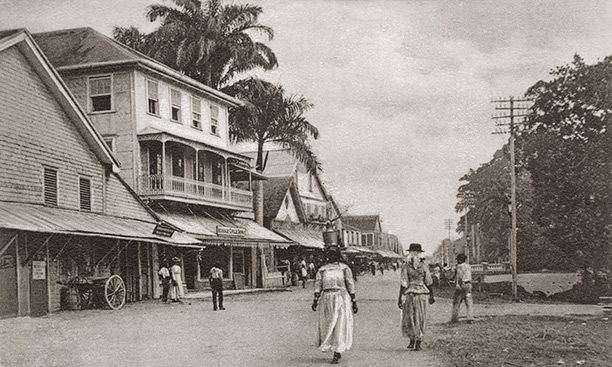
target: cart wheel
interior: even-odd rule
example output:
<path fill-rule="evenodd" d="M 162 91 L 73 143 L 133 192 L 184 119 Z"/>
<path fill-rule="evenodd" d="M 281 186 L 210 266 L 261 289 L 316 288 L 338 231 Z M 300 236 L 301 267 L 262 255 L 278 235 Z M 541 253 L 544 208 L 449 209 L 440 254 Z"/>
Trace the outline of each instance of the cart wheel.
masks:
<path fill-rule="evenodd" d="M 104 288 L 104 294 L 105 300 L 109 307 L 114 310 L 120 309 L 124 306 L 126 297 L 126 290 L 125 285 L 122 279 L 119 275 L 113 275 L 106 280 Z"/>

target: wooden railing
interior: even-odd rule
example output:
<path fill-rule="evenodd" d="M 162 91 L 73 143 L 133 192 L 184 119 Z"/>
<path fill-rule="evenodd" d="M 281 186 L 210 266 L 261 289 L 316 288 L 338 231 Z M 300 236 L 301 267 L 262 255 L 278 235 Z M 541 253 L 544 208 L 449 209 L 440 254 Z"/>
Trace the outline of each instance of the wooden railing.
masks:
<path fill-rule="evenodd" d="M 166 195 L 175 196 L 193 199 L 202 199 L 227 204 L 231 204 L 246 208 L 251 208 L 252 202 L 252 192 L 235 188 L 228 188 L 221 185 L 179 177 L 159 175 L 141 175 L 139 182 L 139 194 L 143 196 Z"/>

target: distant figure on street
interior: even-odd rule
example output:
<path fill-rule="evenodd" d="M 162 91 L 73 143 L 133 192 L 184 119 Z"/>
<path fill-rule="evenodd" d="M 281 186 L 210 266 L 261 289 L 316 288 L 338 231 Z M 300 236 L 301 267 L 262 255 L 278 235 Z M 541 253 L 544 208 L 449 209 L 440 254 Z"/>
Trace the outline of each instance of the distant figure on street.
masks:
<path fill-rule="evenodd" d="M 159 277 L 160 277 L 162 288 L 162 294 L 161 299 L 164 303 L 168 301 L 168 295 L 170 288 L 170 283 L 171 279 L 170 276 L 170 272 L 168 268 L 168 264 L 167 260 L 164 259 L 162 262 L 162 266 L 158 272 Z"/>
<path fill-rule="evenodd" d="M 353 313 L 357 313 L 358 309 L 355 297 L 355 287 L 351 270 L 342 260 L 342 256 L 338 246 L 329 246 L 325 250 L 326 263 L 319 268 L 315 280 L 315 289 L 314 298 L 311 309 L 318 312 L 318 345 L 322 351 L 333 351 L 332 364 L 337 364 L 341 357 L 341 353 L 350 349 L 352 345 L 353 327 Z"/>
<path fill-rule="evenodd" d="M 216 264 L 210 269 L 209 280 L 211 286 L 213 305 L 213 310 L 216 311 L 218 310 L 216 309 L 225 310 L 223 303 L 223 271 L 218 263 L 214 263 Z"/>
<path fill-rule="evenodd" d="M 302 283 L 303 288 L 305 288 L 308 275 L 307 267 L 306 263 L 304 259 L 302 259 L 299 264 L 299 271 L 300 279 Z"/>
<path fill-rule="evenodd" d="M 432 282 L 430 272 L 423 256 L 423 252 L 420 244 L 412 243 L 409 247 L 409 254 L 401 271 L 399 296 L 398 301 L 398 306 L 402 311 L 401 327 L 403 336 L 409 338 L 410 341 L 407 349 L 421 350 L 421 345 L 426 325 L 428 301 L 431 305 L 435 301 L 428 287 Z"/>
<path fill-rule="evenodd" d="M 314 264 L 311 259 L 308 265 L 309 277 L 313 279 L 315 278 L 316 274 L 316 269 Z"/>
<path fill-rule="evenodd" d="M 384 275 L 384 264 L 380 263 L 382 264 L 379 264 L 379 270 L 381 273 L 381 275 Z"/>
<path fill-rule="evenodd" d="M 396 272 L 398 267 L 397 268 L 397 264 L 394 260 L 394 262 L 392 262 L 392 267 L 394 272 Z"/>
<path fill-rule="evenodd" d="M 471 273 L 471 266 L 465 262 L 468 258 L 463 254 L 459 254 L 456 258 L 458 264 L 456 268 L 455 285 L 455 291 L 453 297 L 453 304 L 451 322 L 458 322 L 461 303 L 466 302 L 467 322 L 472 323 L 474 319 L 473 314 L 472 283 L 471 285 L 472 278 Z"/>
<path fill-rule="evenodd" d="M 180 264 L 180 259 L 177 257 L 173 257 L 173 265 L 170 269 L 171 282 L 170 295 L 172 302 L 176 302 L 183 303 L 182 298 L 184 297 L 184 293 L 182 281 L 182 270 Z"/>
<path fill-rule="evenodd" d="M 433 284 L 434 286 L 438 287 L 440 286 L 441 276 L 441 268 L 439 263 L 436 263 L 434 267 L 432 272 Z"/>
<path fill-rule="evenodd" d="M 370 270 L 373 276 L 377 275 L 376 274 L 376 264 L 372 261 L 370 264 Z"/>

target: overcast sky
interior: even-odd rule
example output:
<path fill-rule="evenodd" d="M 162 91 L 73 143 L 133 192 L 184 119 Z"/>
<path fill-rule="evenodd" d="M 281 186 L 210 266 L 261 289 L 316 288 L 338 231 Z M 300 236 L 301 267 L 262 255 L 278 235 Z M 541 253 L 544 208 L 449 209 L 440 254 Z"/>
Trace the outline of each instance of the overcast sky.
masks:
<path fill-rule="evenodd" d="M 421 242 L 430 252 L 447 234 L 443 224 L 446 218 L 458 219 L 454 212 L 455 196 L 461 175 L 490 159 L 507 138 L 492 134 L 490 97 L 521 94 L 538 79 L 546 79 L 551 68 L 571 61 L 573 54 L 578 53 L 591 63 L 612 53 L 612 1 L 361 1 L 267 0 L 249 1 L 265 8 L 261 22 L 275 28 L 275 38 L 270 44 L 280 60 L 278 70 L 261 75 L 272 81 L 282 83 L 289 92 L 305 95 L 315 106 L 308 118 L 320 128 L 321 138 L 314 145 L 323 162 L 325 179 L 342 207 L 349 206 L 354 214 L 381 213 L 384 229 L 399 235 L 402 243 Z M 114 25 L 137 25 L 146 31 L 152 28 L 144 17 L 145 7 L 154 0 L 38 0 L 26 1 L 0 0 L 0 28 L 27 27 L 33 32 L 75 27 L 90 26 L 108 35 Z"/>

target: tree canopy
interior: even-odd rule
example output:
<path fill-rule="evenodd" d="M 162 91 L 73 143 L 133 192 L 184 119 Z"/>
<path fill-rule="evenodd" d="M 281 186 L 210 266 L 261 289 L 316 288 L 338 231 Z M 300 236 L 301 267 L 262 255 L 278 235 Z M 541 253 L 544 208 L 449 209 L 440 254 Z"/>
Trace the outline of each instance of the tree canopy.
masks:
<path fill-rule="evenodd" d="M 272 28 L 259 23 L 258 19 L 263 11 L 261 7 L 248 4 L 239 5 L 231 4 L 226 5 L 220 0 L 173 0 L 175 6 L 156 4 L 148 6 L 146 16 L 151 22 L 160 21 L 160 25 L 152 32 L 148 34 L 140 32 L 136 27 L 114 27 L 113 34 L 115 39 L 213 88 L 219 88 L 229 83 L 237 74 L 257 68 L 269 70 L 278 66 L 276 55 L 267 45 L 252 38 L 258 35 L 270 40 L 275 36 Z"/>
<path fill-rule="evenodd" d="M 222 90 L 245 102 L 245 106 L 230 108 L 230 133 L 237 142 L 257 142 L 258 149 L 256 168 L 262 172 L 264 168 L 263 149 L 265 143 L 274 143 L 287 149 L 311 171 L 319 169 L 320 164 L 310 145 L 310 140 L 319 138 L 319 130 L 305 117 L 305 113 L 313 107 L 303 96 L 293 95 L 287 95 L 283 87 L 257 78 L 248 78 L 237 82 Z"/>

